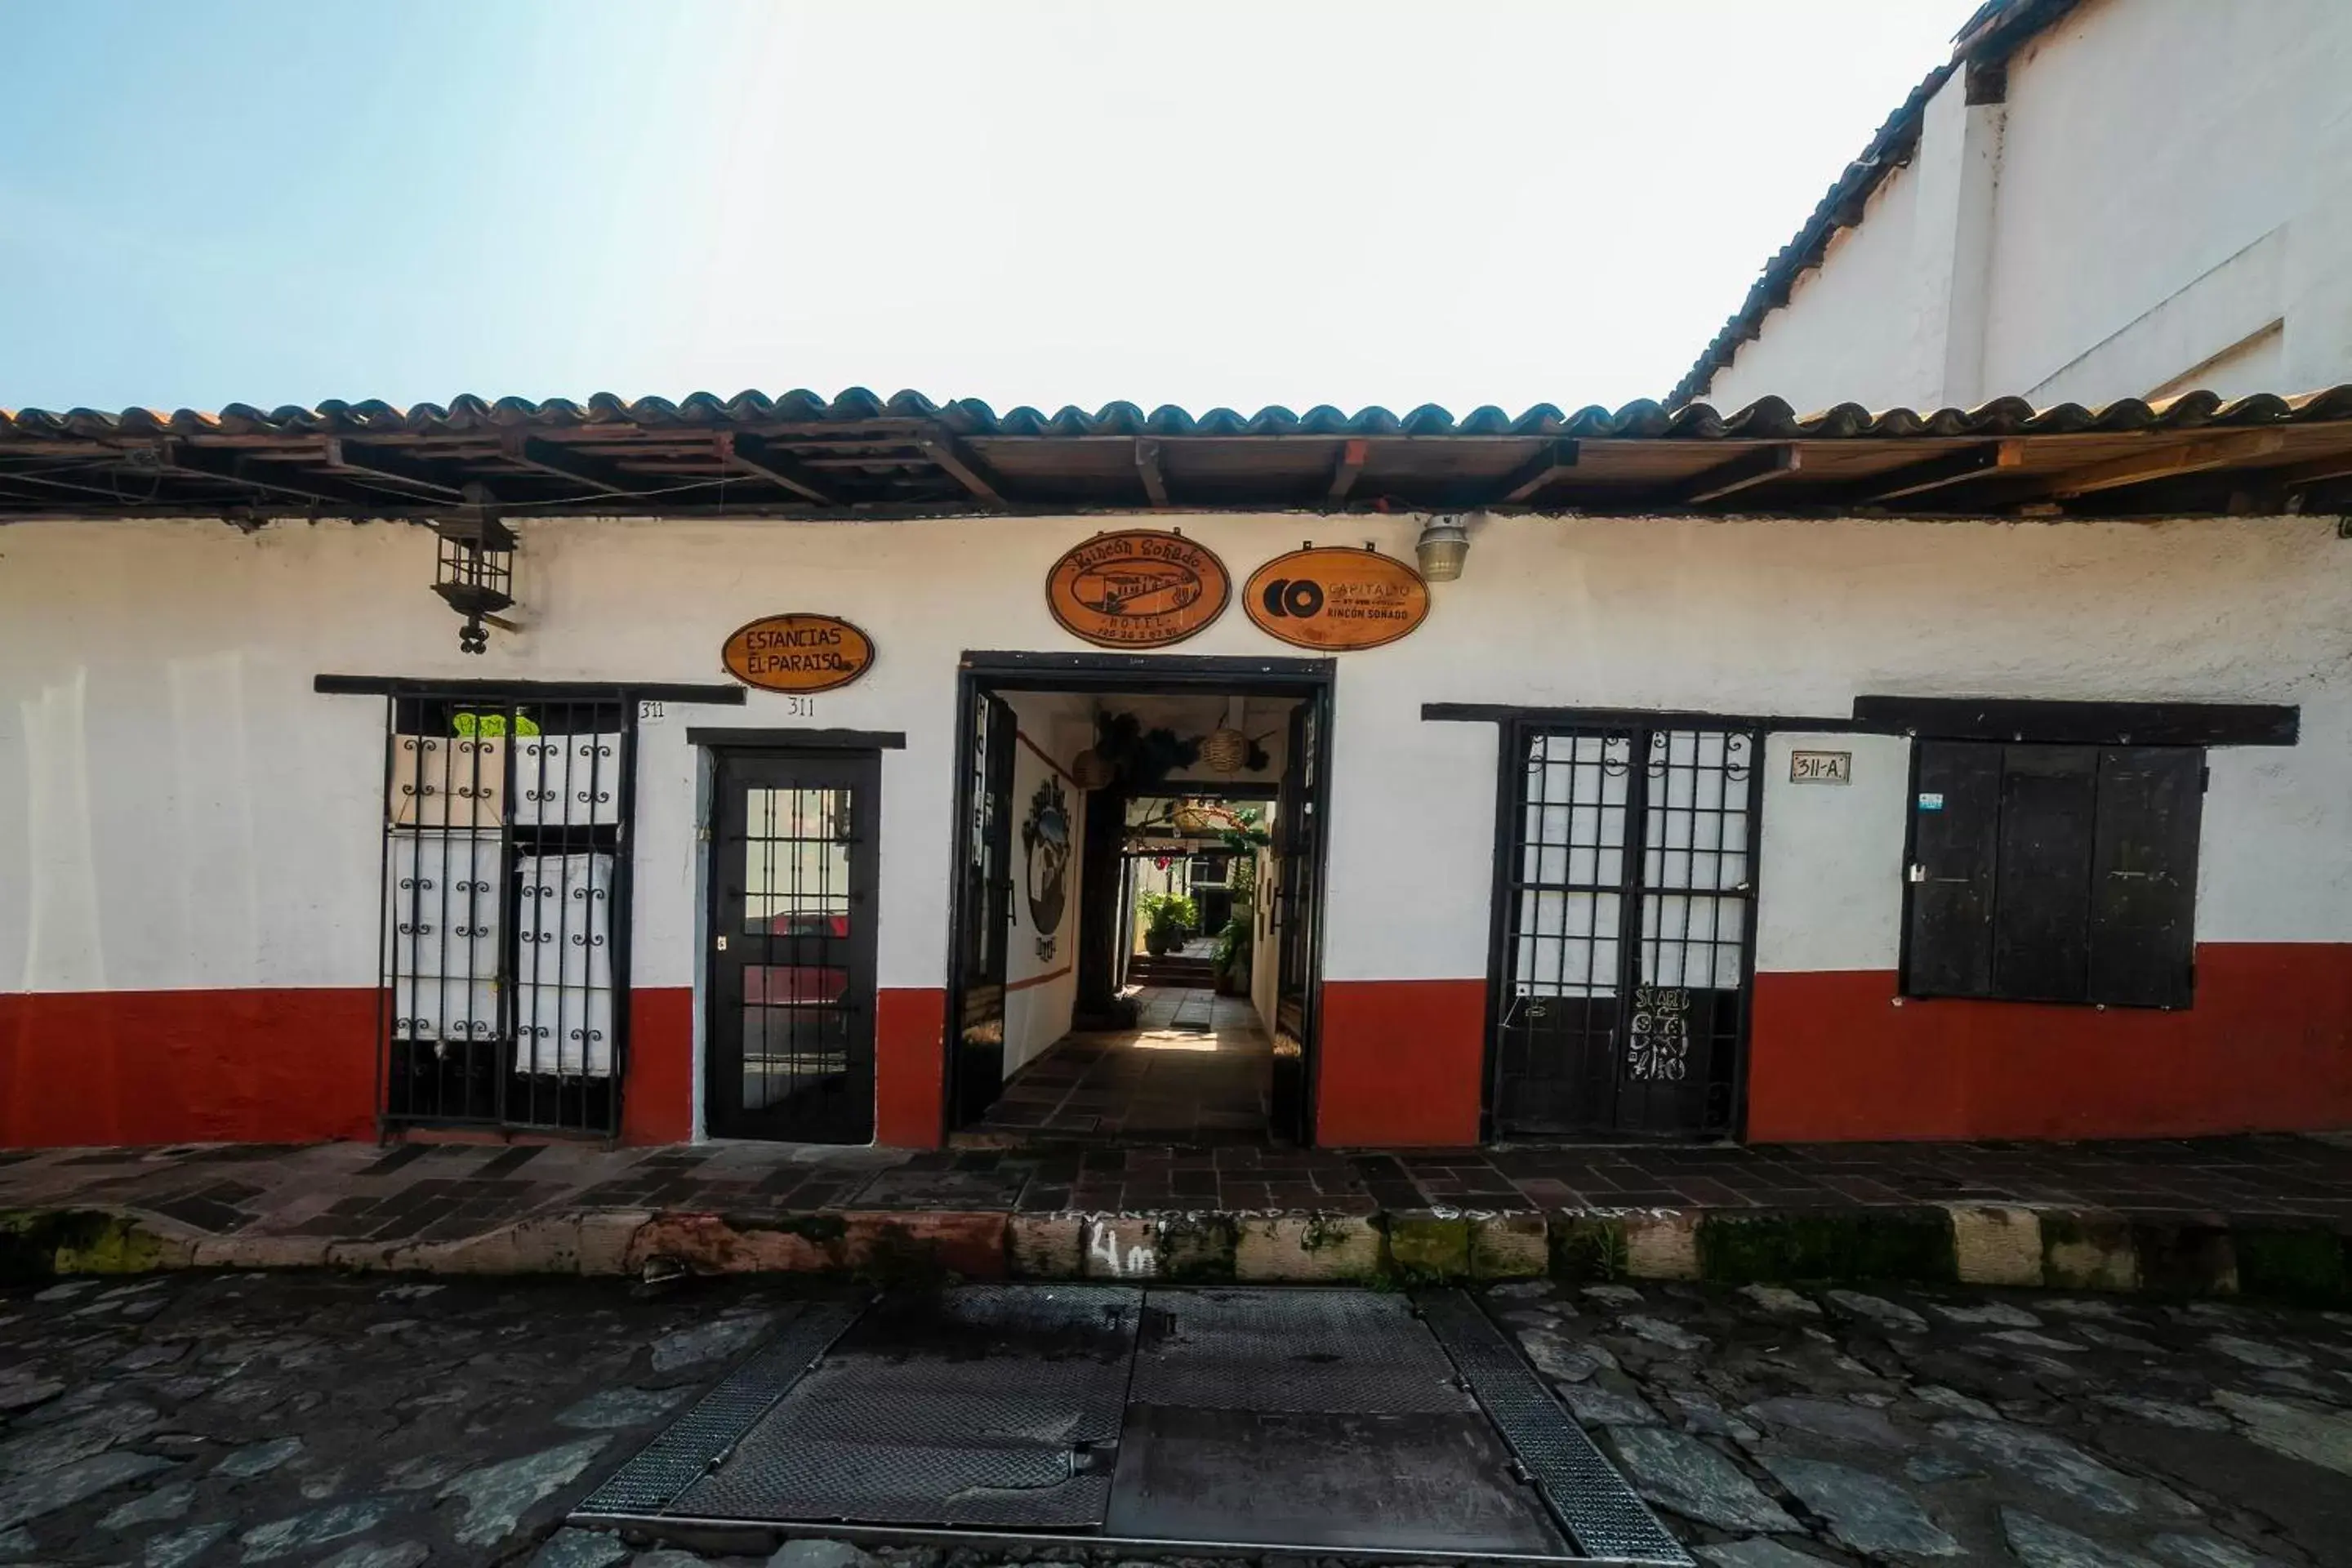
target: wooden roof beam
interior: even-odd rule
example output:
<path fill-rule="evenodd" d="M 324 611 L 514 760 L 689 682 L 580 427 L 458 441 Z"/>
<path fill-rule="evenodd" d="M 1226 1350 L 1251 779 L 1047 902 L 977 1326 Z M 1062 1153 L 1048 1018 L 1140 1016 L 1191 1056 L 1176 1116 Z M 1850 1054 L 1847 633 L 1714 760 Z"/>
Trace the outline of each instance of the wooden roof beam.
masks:
<path fill-rule="evenodd" d="M 2352 448 L 2339 453 L 2285 465 L 2252 470 L 2246 476 L 2250 481 L 2286 490 L 2292 490 L 2337 479 L 2352 478 Z"/>
<path fill-rule="evenodd" d="M 1139 438 L 1134 442 L 1134 458 L 1139 477 L 1150 505 L 1155 509 L 1165 510 L 1171 506 L 1169 491 L 1161 464 L 1161 450 L 1160 441 Z"/>
<path fill-rule="evenodd" d="M 974 498 L 1000 507 L 1009 505 L 1002 480 L 990 469 L 982 459 L 951 434 L 940 428 L 917 434 L 915 443 L 925 458 L 951 478 Z"/>
<path fill-rule="evenodd" d="M 511 432 L 500 436 L 500 455 L 511 464 L 561 478 L 606 494 L 625 496 L 641 494 L 650 487 L 625 474 L 608 460 L 531 437 Z"/>
<path fill-rule="evenodd" d="M 335 437 L 325 439 L 322 462 L 328 468 L 425 490 L 453 500 L 463 499 L 465 482 L 460 472 L 445 465 L 419 462 L 402 453 Z"/>
<path fill-rule="evenodd" d="M 2277 452 L 2284 444 L 2284 433 L 2270 429 L 2208 437 L 2161 445 L 2119 458 L 2053 474 L 2041 493 L 2062 499 L 2229 466 Z"/>
<path fill-rule="evenodd" d="M 744 433 L 720 432 L 713 439 L 721 462 L 733 468 L 767 480 L 814 504 L 827 507 L 839 504 L 832 492 L 802 463 L 763 437 Z"/>
<path fill-rule="evenodd" d="M 1790 443 L 1777 443 L 1758 447 L 1730 460 L 1709 467 L 1670 487 L 1660 499 L 1670 505 L 1693 506 L 1718 500 L 1801 471 L 1801 458 L 1799 447 Z"/>
<path fill-rule="evenodd" d="M 1333 467 L 1326 498 L 1327 504 L 1337 505 L 1345 503 L 1366 465 L 1369 453 L 1369 442 L 1359 438 L 1346 440 Z"/>
<path fill-rule="evenodd" d="M 396 510 L 404 500 L 419 508 L 427 504 L 407 497 L 397 497 L 300 474 L 270 470 L 263 458 L 248 454 L 191 447 L 181 440 L 166 437 L 152 448 L 163 471 L 183 473 L 232 483 L 255 490 L 325 505 L 383 512 Z"/>
<path fill-rule="evenodd" d="M 1548 441 L 1542 449 L 1502 480 L 1488 505 L 1524 504 L 1577 466 L 1580 455 L 1579 442 L 1570 438 Z"/>
<path fill-rule="evenodd" d="M 0 469 L 0 479 L 18 487 L 31 487 L 40 490 L 55 489 L 74 494 L 100 497 L 121 503 L 134 503 L 136 499 L 126 495 L 120 484 L 99 484 L 89 480 L 61 478 L 53 473 L 38 474 Z"/>
<path fill-rule="evenodd" d="M 2023 460 L 2026 447 L 2021 439 L 2007 439 L 1972 446 L 1866 477 L 1837 489 L 1835 500 L 1843 504 L 1865 504 L 1898 500 L 2018 468 Z"/>

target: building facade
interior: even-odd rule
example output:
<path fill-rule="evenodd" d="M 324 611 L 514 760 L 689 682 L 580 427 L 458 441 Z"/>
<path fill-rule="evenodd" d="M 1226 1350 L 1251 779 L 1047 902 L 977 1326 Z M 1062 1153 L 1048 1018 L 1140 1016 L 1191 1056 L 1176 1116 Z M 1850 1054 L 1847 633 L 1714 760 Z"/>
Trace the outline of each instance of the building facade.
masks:
<path fill-rule="evenodd" d="M 2329 0 L 2268 0 L 2257 5 L 2217 6 L 2183 0 L 1993 0 L 1962 34 L 1952 60 L 1931 74 L 1848 168 L 1674 394 L 1732 407 L 1770 395 L 1809 410 L 1848 399 L 1868 407 L 1972 407 L 2001 394 L 2038 405 L 2164 398 L 2201 387 L 2226 395 L 2332 385 L 2352 377 L 2352 132 L 2340 85 L 2352 63 L 2352 11 Z"/>
<path fill-rule="evenodd" d="M 1187 760 L 1161 790 L 1252 785 L 1274 820 L 1256 980 L 1268 1028 L 1292 1047 L 1273 1131 L 1328 1145 L 1450 1145 L 1559 1135 L 1848 1139 L 2127 1136 L 2343 1126 L 2352 1114 L 2352 551 L 2333 514 L 2232 516 L 2142 487 L 2169 514 L 1896 516 L 1882 509 L 1704 510 L 1715 486 L 1863 462 L 1913 479 L 1983 444 L 1782 434 L 1783 439 L 1459 439 L 1517 500 L 1466 513 L 1467 564 L 1393 641 L 1339 650 L 1287 643 L 1264 569 L 1308 542 L 1413 562 L 1429 511 L 1162 507 L 926 516 L 697 515 L 652 499 L 541 517 L 513 508 L 513 606 L 470 657 L 429 587 L 450 531 L 423 520 L 26 513 L 0 531 L 0 1144 L 359 1139 L 415 1128 L 574 1129 L 645 1143 L 745 1134 L 935 1145 L 1086 1011 L 1087 886 L 1108 863 L 1087 752 L 1114 712 L 1181 735 L 1237 712 L 1264 756 L 1220 774 Z M 1103 647 L 1057 617 L 1048 580 L 1105 531 L 1141 531 L 1221 563 L 1233 602 L 1175 646 Z M 780 615 L 837 618 L 870 642 L 855 679 L 808 694 L 755 689 L 729 672 L 730 637 Z M 2208 481 L 2174 431 L 2014 435 L 2053 495 L 2132 463 Z M 2263 463 L 2352 469 L 2352 397 L 2263 416 Z M 1322 474 L 1432 462 L 1442 439 L 1291 441 L 1283 459 Z M 954 458 L 999 491 L 1051 447 L 1004 440 Z M 1580 484 L 1677 504 L 1547 503 Z M 825 1107 L 786 1105 L 794 1073 L 825 1082 Z"/>

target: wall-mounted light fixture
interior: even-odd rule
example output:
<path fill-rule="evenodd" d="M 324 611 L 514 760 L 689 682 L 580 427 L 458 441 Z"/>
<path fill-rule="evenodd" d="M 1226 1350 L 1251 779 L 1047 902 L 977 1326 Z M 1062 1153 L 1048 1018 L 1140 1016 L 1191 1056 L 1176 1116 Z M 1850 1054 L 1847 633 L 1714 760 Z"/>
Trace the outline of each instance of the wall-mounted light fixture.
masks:
<path fill-rule="evenodd" d="M 1449 582 L 1460 578 L 1468 550 L 1468 538 L 1461 514 L 1439 514 L 1429 517 L 1415 545 L 1416 559 L 1422 576 L 1431 582 Z"/>
<path fill-rule="evenodd" d="M 478 487 L 468 486 L 469 503 L 436 522 L 438 542 L 435 591 L 466 619 L 458 637 L 461 651 L 478 656 L 487 650 L 485 622 L 512 630 L 512 624 L 499 619 L 495 613 L 512 605 L 512 564 L 517 538 L 478 497 Z"/>

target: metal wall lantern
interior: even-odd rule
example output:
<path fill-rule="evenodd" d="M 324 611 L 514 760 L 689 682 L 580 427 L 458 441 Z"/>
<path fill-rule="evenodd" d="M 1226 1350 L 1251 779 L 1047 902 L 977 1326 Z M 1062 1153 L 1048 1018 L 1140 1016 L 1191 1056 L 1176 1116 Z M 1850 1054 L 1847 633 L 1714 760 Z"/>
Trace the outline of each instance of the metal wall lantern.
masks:
<path fill-rule="evenodd" d="M 436 522 L 438 543 L 435 591 L 466 620 L 457 637 L 462 652 L 480 656 L 487 648 L 486 623 L 509 630 L 514 627 L 496 615 L 514 604 L 511 590 L 515 535 L 484 505 L 476 502 Z"/>
<path fill-rule="evenodd" d="M 1415 545 L 1416 559 L 1422 577 L 1430 582 L 1450 582 L 1460 578 L 1468 550 L 1468 538 L 1463 516 L 1449 514 L 1432 515 L 1424 526 Z"/>

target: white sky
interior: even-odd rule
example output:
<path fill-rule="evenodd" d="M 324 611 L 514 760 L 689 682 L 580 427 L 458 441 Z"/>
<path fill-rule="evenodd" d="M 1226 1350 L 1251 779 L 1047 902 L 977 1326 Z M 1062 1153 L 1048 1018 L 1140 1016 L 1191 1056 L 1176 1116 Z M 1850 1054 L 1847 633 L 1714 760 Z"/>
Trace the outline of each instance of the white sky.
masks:
<path fill-rule="evenodd" d="M 823 4 L 719 0 L 656 6 L 499 0 L 384 14 L 364 7 L 163 8 L 86 51 L 68 7 L 38 83 L 91 132 L 49 142 L 65 163 L 0 160 L 0 254 L 17 283 L 0 308 L 0 405 L 484 396 L 901 388 L 1012 404 L 1343 405 L 1615 404 L 1665 393 L 1876 125 L 1939 59 L 1975 0 L 1555 0 L 1555 4 L 1173 0 L 1160 4 Z"/>

